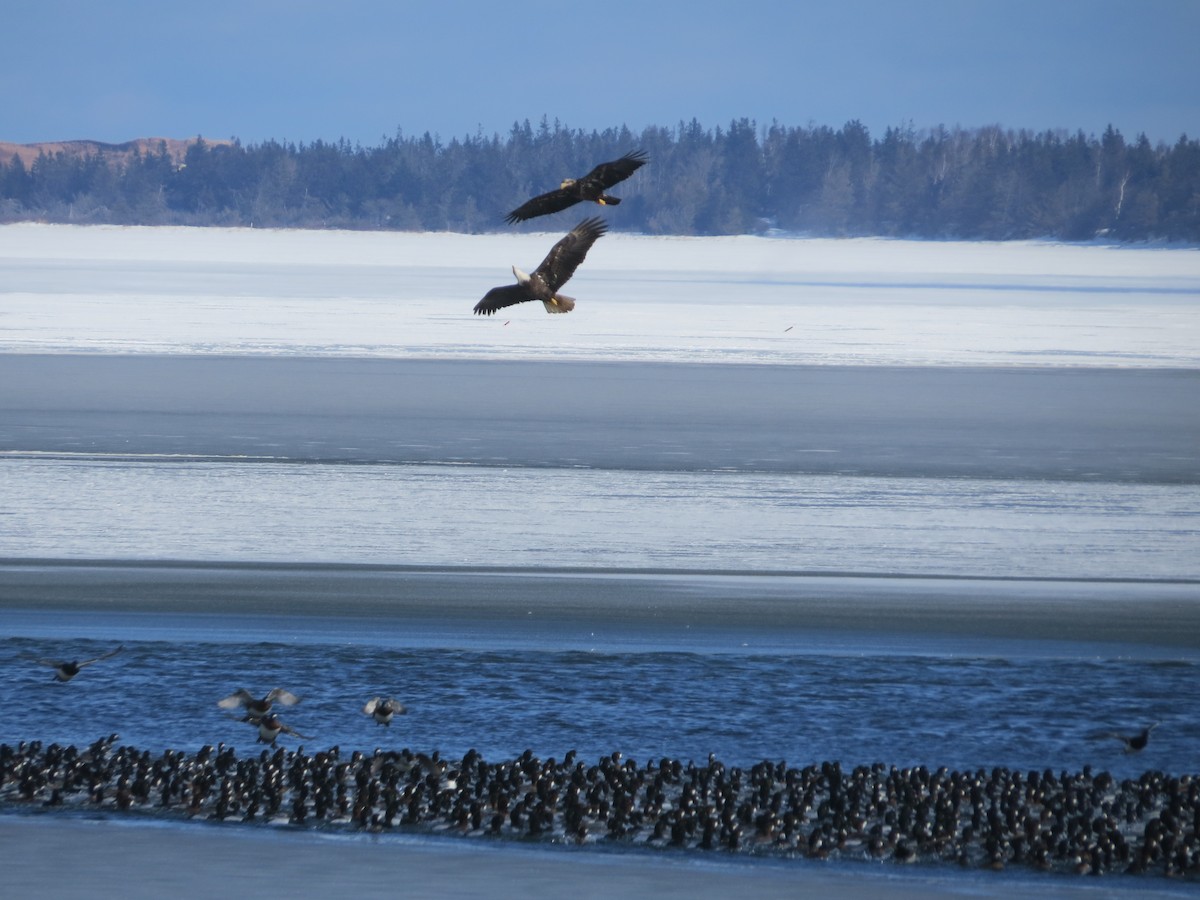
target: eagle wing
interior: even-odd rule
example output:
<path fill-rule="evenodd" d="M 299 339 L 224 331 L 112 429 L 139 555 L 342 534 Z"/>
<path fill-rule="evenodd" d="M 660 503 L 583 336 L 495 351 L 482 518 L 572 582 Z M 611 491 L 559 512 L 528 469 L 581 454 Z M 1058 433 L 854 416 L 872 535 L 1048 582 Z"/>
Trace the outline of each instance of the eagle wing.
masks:
<path fill-rule="evenodd" d="M 648 157 L 644 150 L 637 150 L 626 154 L 617 160 L 599 164 L 581 181 L 598 185 L 600 190 L 607 189 L 628 178 L 639 168 L 648 161 Z"/>
<path fill-rule="evenodd" d="M 519 283 L 492 288 L 485 295 L 475 306 L 473 310 L 475 314 L 490 315 L 503 308 L 533 299 Z"/>
<path fill-rule="evenodd" d="M 580 202 L 580 198 L 573 190 L 566 188 L 560 188 L 537 196 L 528 201 L 507 215 L 505 220 L 509 225 L 536 217 L 550 214 L 560 211 Z"/>
<path fill-rule="evenodd" d="M 537 269 L 535 274 L 543 279 L 552 292 L 555 292 L 571 278 L 578 266 L 582 263 L 591 247 L 607 230 L 607 224 L 599 217 L 593 217 L 584 220 L 556 243 Z"/>

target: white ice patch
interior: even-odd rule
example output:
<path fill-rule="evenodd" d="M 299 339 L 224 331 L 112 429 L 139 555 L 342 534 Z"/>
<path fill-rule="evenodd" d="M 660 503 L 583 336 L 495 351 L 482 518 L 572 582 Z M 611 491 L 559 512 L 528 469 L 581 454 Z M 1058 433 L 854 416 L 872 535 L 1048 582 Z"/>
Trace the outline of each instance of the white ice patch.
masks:
<path fill-rule="evenodd" d="M 403 358 L 518 358 L 812 364 L 1189 367 L 1200 365 L 1200 250 L 1029 242 L 988 243 L 735 237 L 701 238 L 610 234 L 596 245 L 570 283 L 576 314 L 547 318 L 532 304 L 489 318 L 471 316 L 472 306 L 516 264 L 532 268 L 542 259 L 558 233 L 481 235 L 19 224 L 0 226 L 0 353 L 174 353 L 334 355 Z"/>

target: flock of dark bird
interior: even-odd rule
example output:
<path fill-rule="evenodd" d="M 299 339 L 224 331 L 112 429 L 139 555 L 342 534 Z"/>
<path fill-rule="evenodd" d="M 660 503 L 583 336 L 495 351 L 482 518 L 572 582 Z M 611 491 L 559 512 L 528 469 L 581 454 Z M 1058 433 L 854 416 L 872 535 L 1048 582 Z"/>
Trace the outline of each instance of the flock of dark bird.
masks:
<path fill-rule="evenodd" d="M 548 313 L 566 313 L 575 308 L 575 300 L 558 292 L 584 260 L 591 247 L 607 230 L 607 224 L 597 216 L 585 219 L 555 244 L 545 258 L 531 275 L 513 265 L 512 269 L 518 283 L 492 288 L 474 307 L 474 314 L 491 315 L 500 309 L 527 301 L 541 301 Z M 610 188 L 628 178 L 649 159 L 641 150 L 628 153 L 616 160 L 599 164 L 581 179 L 564 179 L 558 189 L 536 196 L 508 214 L 506 221 L 511 224 L 558 212 L 581 202 L 592 202 L 605 206 L 616 206 L 621 200 L 607 193 Z"/>
<path fill-rule="evenodd" d="M 960 771 L 863 765 L 846 772 L 836 761 L 800 768 L 764 761 L 747 769 L 728 767 L 712 757 L 703 765 L 667 759 L 640 765 L 615 753 L 588 764 L 570 750 L 561 761 L 539 758 L 529 751 L 509 761 L 489 762 L 473 749 L 457 760 L 403 750 L 343 753 L 339 747 L 312 753 L 274 748 L 244 758 L 225 745 L 202 747 L 194 756 L 170 750 L 159 755 L 118 744 L 114 734 L 83 749 L 36 742 L 0 746 L 0 798 L 3 802 L 296 826 L 340 827 L 377 832 L 406 828 L 438 833 L 571 843 L 601 842 L 666 849 L 737 852 L 779 857 L 939 862 L 996 870 L 1019 866 L 1047 872 L 1152 874 L 1189 879 L 1200 877 L 1200 778 L 1151 772 L 1118 783 L 1108 773 L 994 770 Z"/>
<path fill-rule="evenodd" d="M 343 827 L 377 832 L 414 827 L 430 832 L 577 843 L 606 842 L 652 847 L 751 853 L 787 857 L 942 862 L 998 870 L 1013 866 L 1081 874 L 1129 873 L 1200 879 L 1200 778 L 1152 772 L 1118 782 L 1108 772 L 992 771 L 861 766 L 845 772 L 837 761 L 798 768 L 766 761 L 747 769 L 728 767 L 711 756 L 705 765 L 666 759 L 640 766 L 616 752 L 589 765 L 570 750 L 561 761 L 539 759 L 530 751 L 510 760 L 491 764 L 473 749 L 459 760 L 407 750 L 342 753 L 338 746 L 312 754 L 275 747 L 280 735 L 311 740 L 280 721 L 275 708 L 300 703 L 298 696 L 278 687 L 260 698 L 241 688 L 215 704 L 253 726 L 267 749 L 241 758 L 231 746 L 205 746 L 193 756 L 170 749 L 159 755 L 119 744 L 115 734 L 83 749 L 34 741 L 0 745 L 0 803 L 124 811 L 297 826 Z M 64 682 L 124 649 L 86 660 L 36 660 L 55 669 L 54 681 Z M 375 696 L 360 709 L 384 727 L 408 710 L 394 699 Z M 1130 753 L 1140 752 L 1149 742 L 1153 725 L 1134 735 L 1109 734 Z"/>

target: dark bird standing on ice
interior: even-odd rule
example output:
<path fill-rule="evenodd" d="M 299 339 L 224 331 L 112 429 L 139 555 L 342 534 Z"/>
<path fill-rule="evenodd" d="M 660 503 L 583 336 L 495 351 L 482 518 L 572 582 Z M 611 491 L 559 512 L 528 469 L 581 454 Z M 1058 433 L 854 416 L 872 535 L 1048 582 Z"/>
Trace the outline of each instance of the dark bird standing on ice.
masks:
<path fill-rule="evenodd" d="M 589 201 L 604 205 L 618 205 L 621 199 L 606 193 L 607 189 L 628 178 L 649 159 L 643 150 L 637 150 L 626 154 L 617 160 L 600 164 L 581 179 L 564 179 L 558 189 L 536 196 L 508 214 L 505 221 L 511 224 L 560 211 L 582 201 Z"/>
<path fill-rule="evenodd" d="M 599 217 L 593 217 L 583 221 L 556 243 L 544 260 L 530 276 L 516 267 L 511 267 L 518 283 L 492 288 L 474 308 L 474 314 L 491 315 L 501 308 L 532 300 L 541 301 L 548 313 L 567 313 L 575 307 L 575 299 L 556 293 L 571 277 L 597 239 L 606 232 L 607 226 Z"/>
<path fill-rule="evenodd" d="M 105 654 L 94 659 L 65 661 L 49 659 L 40 659 L 36 661 L 40 664 L 47 665 L 55 668 L 55 680 L 61 682 L 68 682 L 77 675 L 82 668 L 112 657 L 123 649 L 123 645 Z"/>

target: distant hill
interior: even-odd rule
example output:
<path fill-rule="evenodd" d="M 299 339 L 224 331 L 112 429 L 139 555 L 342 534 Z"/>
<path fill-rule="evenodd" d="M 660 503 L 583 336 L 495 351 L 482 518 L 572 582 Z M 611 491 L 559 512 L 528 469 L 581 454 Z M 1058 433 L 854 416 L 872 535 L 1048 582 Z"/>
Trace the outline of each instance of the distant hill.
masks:
<path fill-rule="evenodd" d="M 27 168 L 43 153 L 49 156 L 61 153 L 68 157 L 84 157 L 94 155 L 104 157 L 113 162 L 121 162 L 139 152 L 143 154 L 156 154 L 161 146 L 165 146 L 168 155 L 175 164 L 182 162 L 189 146 L 196 143 L 196 138 L 183 140 L 171 138 L 139 138 L 118 144 L 89 140 L 78 140 L 43 142 L 22 144 L 0 141 L 0 165 L 9 165 L 14 157 L 19 157 Z M 205 144 L 222 144 L 228 141 L 212 141 L 205 139 Z"/>

